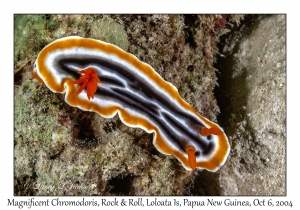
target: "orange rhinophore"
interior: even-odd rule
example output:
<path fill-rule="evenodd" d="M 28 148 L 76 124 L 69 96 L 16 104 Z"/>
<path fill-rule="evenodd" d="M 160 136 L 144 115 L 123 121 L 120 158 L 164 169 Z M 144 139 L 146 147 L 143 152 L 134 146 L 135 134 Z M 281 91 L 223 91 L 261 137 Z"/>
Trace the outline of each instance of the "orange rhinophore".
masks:
<path fill-rule="evenodd" d="M 214 135 L 221 135 L 223 133 L 219 128 L 215 127 L 210 128 L 202 127 L 200 129 L 200 134 L 203 136 L 208 136 L 213 134 Z"/>
<path fill-rule="evenodd" d="M 195 109 L 181 98 L 176 87 L 162 78 L 151 66 L 141 61 L 133 55 L 124 51 L 117 46 L 97 40 L 72 36 L 56 40 L 45 47 L 39 54 L 36 61 L 33 75 L 37 75 L 51 91 L 58 93 L 65 93 L 65 101 L 70 105 L 86 111 L 93 111 L 106 118 L 110 118 L 118 114 L 122 122 L 128 126 L 143 129 L 149 133 L 153 133 L 153 143 L 157 150 L 166 155 L 174 155 L 187 170 L 200 169 L 206 169 L 210 171 L 217 171 L 225 162 L 230 150 L 228 140 L 222 128 L 199 114 Z"/>
<path fill-rule="evenodd" d="M 190 167 L 194 170 L 196 167 L 196 158 L 195 154 L 196 150 L 195 147 L 191 146 L 189 146 L 186 148 L 186 152 L 188 156 Z"/>

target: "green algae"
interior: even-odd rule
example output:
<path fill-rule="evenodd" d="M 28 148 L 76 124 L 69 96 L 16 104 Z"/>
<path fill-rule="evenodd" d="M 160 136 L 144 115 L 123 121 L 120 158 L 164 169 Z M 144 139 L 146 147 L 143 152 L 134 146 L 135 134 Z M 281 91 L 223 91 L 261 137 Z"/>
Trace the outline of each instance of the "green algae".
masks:
<path fill-rule="evenodd" d="M 16 14 L 14 17 L 14 58 L 15 68 L 19 67 L 22 63 L 26 63 L 31 60 L 34 60 L 37 54 L 50 40 L 49 35 L 46 29 L 47 20 L 45 15 L 28 15 Z"/>
<path fill-rule="evenodd" d="M 15 86 L 14 113 L 14 130 L 15 148 L 14 152 L 15 160 L 14 168 L 15 176 L 15 195 L 21 195 L 28 194 L 32 195 L 35 191 L 33 185 L 28 183 L 34 183 L 41 173 L 37 169 L 37 165 L 44 162 L 39 162 L 38 151 L 48 151 L 47 155 L 53 155 L 60 146 L 60 144 L 64 144 L 66 134 L 66 130 L 56 125 L 57 117 L 56 113 L 59 111 L 61 98 L 59 99 L 58 95 L 54 95 L 48 88 L 30 80 L 27 80 L 19 86 Z M 53 141 L 53 137 L 55 134 L 61 141 Z M 45 171 L 49 171 L 49 166 L 42 170 Z"/>
<path fill-rule="evenodd" d="M 126 51 L 128 48 L 129 43 L 128 39 L 127 34 L 123 27 L 114 20 L 108 16 L 103 14 L 102 18 L 93 19 L 93 21 L 90 21 L 90 32 L 91 38 L 99 39 L 100 40 L 117 45 L 121 48 Z"/>
<path fill-rule="evenodd" d="M 27 80 L 19 87 L 15 95 L 15 113 L 14 111 L 15 119 L 15 130 L 22 136 L 22 140 L 20 143 L 27 143 L 33 140 L 41 140 L 45 141 L 50 146 L 53 133 L 61 133 L 62 131 L 59 126 L 56 125 L 57 118 L 56 113 L 60 110 L 61 99 L 59 99 L 59 95 L 54 95 L 49 89 L 34 82 Z"/>
<path fill-rule="evenodd" d="M 56 39 L 67 36 L 66 34 L 99 39 L 116 45 L 125 50 L 127 50 L 129 44 L 127 34 L 121 25 L 108 16 L 106 15 L 97 16 L 93 15 L 38 15 L 16 14 L 14 17 L 14 57 L 15 69 L 19 68 L 23 64 L 35 59 L 38 53 L 43 47 Z"/>

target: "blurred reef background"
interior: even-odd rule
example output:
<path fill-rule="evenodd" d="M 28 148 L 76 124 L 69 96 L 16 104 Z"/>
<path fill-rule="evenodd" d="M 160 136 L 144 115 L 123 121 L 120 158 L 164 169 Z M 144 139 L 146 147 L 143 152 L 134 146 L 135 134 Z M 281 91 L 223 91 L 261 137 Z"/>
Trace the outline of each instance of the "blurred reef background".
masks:
<path fill-rule="evenodd" d="M 14 20 L 14 195 L 201 195 L 286 195 L 286 48 L 286 15 L 178 15 L 43 15 L 15 14 Z M 117 117 L 106 119 L 95 113 L 83 111 L 72 107 L 64 102 L 64 95 L 54 93 L 34 79 L 31 75 L 36 57 L 46 45 L 59 38 L 72 35 L 97 39 L 114 44 L 152 66 L 163 78 L 177 87 L 181 97 L 189 103 L 202 115 L 223 127 L 229 139 L 232 149 L 227 161 L 220 170 L 214 173 L 204 170 L 186 171 L 174 157 L 160 154 L 152 144 L 152 136 L 141 129 L 127 127 Z"/>

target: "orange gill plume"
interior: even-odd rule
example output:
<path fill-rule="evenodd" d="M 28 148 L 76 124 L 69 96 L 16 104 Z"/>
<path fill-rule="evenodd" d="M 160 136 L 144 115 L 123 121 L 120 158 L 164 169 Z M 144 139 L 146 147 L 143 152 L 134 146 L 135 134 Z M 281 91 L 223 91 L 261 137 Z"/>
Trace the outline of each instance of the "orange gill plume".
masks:
<path fill-rule="evenodd" d="M 78 84 L 83 83 L 80 87 L 77 92 L 77 95 L 82 92 L 83 89 L 87 88 L 87 96 L 89 100 L 94 98 L 94 93 L 96 92 L 97 88 L 97 83 L 101 82 L 100 81 L 96 71 L 92 68 L 88 68 L 80 71 L 78 72 L 83 75 L 79 79 L 72 82 L 74 84 Z"/>

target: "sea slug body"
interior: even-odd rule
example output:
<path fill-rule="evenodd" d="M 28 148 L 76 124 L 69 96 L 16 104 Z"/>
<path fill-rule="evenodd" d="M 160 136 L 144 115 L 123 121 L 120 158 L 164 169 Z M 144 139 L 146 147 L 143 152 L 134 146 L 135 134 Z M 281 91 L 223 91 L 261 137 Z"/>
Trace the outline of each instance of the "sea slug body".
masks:
<path fill-rule="evenodd" d="M 65 101 L 70 105 L 86 111 L 93 111 L 106 118 L 112 118 L 117 112 L 123 123 L 131 127 L 141 128 L 149 133 L 153 133 L 153 144 L 162 153 L 168 155 L 174 155 L 188 171 L 196 168 L 217 171 L 226 161 L 230 148 L 226 135 L 220 127 L 199 114 L 179 96 L 177 89 L 170 83 L 166 81 L 149 65 L 139 60 L 133 55 L 124 51 L 116 46 L 99 40 L 71 36 L 59 39 L 46 46 L 39 54 L 36 61 L 33 75 L 41 80 L 52 91 L 58 93 L 65 93 Z"/>

